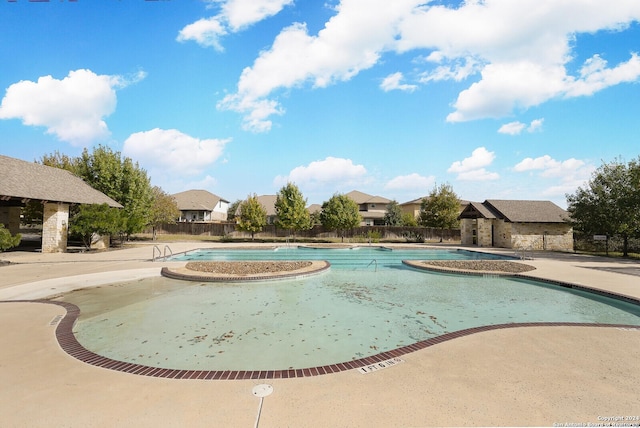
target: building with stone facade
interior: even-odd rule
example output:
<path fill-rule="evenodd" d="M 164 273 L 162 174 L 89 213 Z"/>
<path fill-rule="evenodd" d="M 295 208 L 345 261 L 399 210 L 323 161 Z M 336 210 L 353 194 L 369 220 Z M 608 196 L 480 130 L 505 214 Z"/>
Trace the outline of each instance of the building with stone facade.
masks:
<path fill-rule="evenodd" d="M 550 201 L 504 200 L 487 200 L 482 203 L 470 202 L 461 213 L 459 217 L 461 225 L 461 244 L 466 245 L 475 245 L 481 247 L 496 247 L 532 250 L 573 251 L 573 231 L 571 226 L 568 222 L 568 213 Z"/>
<path fill-rule="evenodd" d="M 14 235 L 20 231 L 21 212 L 26 203 L 32 200 L 40 201 L 43 205 L 42 253 L 66 252 L 69 221 L 69 206 L 75 204 L 106 204 L 111 207 L 122 208 L 120 204 L 87 184 L 80 178 L 65 170 L 25 161 L 0 155 L 0 222 Z"/>

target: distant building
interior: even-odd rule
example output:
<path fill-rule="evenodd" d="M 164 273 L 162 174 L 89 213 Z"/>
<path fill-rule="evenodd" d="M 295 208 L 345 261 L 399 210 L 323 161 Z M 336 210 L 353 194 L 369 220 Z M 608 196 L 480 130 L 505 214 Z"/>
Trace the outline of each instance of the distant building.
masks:
<path fill-rule="evenodd" d="M 403 214 L 409 214 L 413 216 L 413 217 L 417 219 L 420 213 L 421 205 L 423 200 L 428 199 L 428 195 L 423 197 L 419 198 L 399 204 Z M 460 211 L 461 213 L 470 202 L 465 200 L 460 200 Z"/>
<path fill-rule="evenodd" d="M 359 213 L 362 218 L 361 226 L 365 226 L 384 225 L 384 217 L 387 210 L 387 205 L 392 201 L 384 197 L 368 195 L 368 194 L 354 190 L 344 195 L 355 201 L 359 208 Z"/>
<path fill-rule="evenodd" d="M 267 216 L 267 224 L 274 224 L 277 219 L 275 204 L 278 195 L 261 195 L 257 197 L 258 202 L 265 208 Z"/>
<path fill-rule="evenodd" d="M 461 221 L 461 244 L 466 245 L 476 245 L 480 247 L 497 247 L 518 249 L 568 251 L 573 251 L 573 231 L 571 226 L 568 222 L 568 213 L 550 201 L 504 200 L 487 200 L 482 203 L 470 202 L 458 217 Z"/>
<path fill-rule="evenodd" d="M 221 222 L 227 220 L 227 213 L 229 206 L 229 201 L 222 198 L 205 190 L 189 190 L 172 195 L 180 211 L 180 216 L 178 220 L 182 222 L 188 221 L 209 222 Z"/>

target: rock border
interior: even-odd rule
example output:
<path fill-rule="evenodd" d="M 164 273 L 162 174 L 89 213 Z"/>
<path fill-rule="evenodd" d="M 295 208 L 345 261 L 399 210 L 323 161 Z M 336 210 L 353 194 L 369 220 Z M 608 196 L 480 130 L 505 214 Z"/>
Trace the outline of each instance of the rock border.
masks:
<path fill-rule="evenodd" d="M 160 270 L 162 276 L 174 279 L 201 282 L 242 282 L 263 281 L 304 278 L 325 272 L 330 269 L 330 262 L 323 260 L 317 261 L 310 261 L 310 264 L 301 268 L 288 271 L 279 271 L 271 269 L 265 269 L 261 272 L 254 272 L 244 275 L 229 273 L 209 272 L 192 270 L 186 267 L 164 267 Z M 281 261 L 275 262 L 271 266 L 275 266 L 280 263 L 288 261 Z M 262 263 L 248 261 L 243 263 Z M 234 263 L 232 262 L 222 262 L 225 263 Z"/>

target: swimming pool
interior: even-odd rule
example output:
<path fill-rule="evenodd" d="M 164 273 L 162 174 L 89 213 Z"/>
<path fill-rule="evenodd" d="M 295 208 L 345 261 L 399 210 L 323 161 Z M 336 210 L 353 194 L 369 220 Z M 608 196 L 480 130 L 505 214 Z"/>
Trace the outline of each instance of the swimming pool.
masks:
<path fill-rule="evenodd" d="M 145 366 L 187 370 L 282 370 L 315 367 L 356 360 L 454 332 L 481 326 L 515 323 L 540 323 L 549 322 L 640 325 L 640 306 L 579 291 L 523 279 L 428 273 L 408 268 L 387 258 L 396 251 L 363 248 L 358 250 L 297 250 L 317 254 L 329 251 L 332 268 L 328 273 L 303 279 L 237 284 L 187 282 L 158 277 L 71 292 L 60 298 L 80 307 L 81 313 L 73 332 L 82 346 L 100 355 Z M 225 257 L 255 259 L 256 255 L 241 250 L 217 251 Z M 376 270 L 370 264 L 373 254 L 381 260 Z M 264 256 L 268 253 L 279 257 L 285 252 L 257 250 Z M 400 257 L 416 259 L 416 249 Z M 467 252 L 452 252 L 452 257 L 467 257 Z M 347 263 L 346 256 L 355 258 Z"/>
<path fill-rule="evenodd" d="M 273 260 L 328 260 L 333 268 L 358 269 L 377 266 L 385 268 L 402 266 L 402 260 L 499 260 L 512 259 L 512 257 L 459 249 L 393 249 L 375 246 L 339 248 L 320 248 L 299 246 L 279 247 L 269 249 L 199 249 L 175 255 L 166 259 L 168 261 L 241 261 L 256 260 L 260 261 Z"/>

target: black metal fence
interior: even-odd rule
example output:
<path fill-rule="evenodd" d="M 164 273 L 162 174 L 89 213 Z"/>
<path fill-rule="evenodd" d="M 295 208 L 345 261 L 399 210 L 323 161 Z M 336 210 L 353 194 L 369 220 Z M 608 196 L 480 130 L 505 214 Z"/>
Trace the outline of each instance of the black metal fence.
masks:
<path fill-rule="evenodd" d="M 366 226 L 346 230 L 343 236 L 347 239 L 365 242 L 380 240 L 398 240 L 412 242 L 437 241 L 441 240 L 445 242 L 460 241 L 460 229 L 442 229 L 419 227 Z M 245 232 L 237 231 L 234 223 L 179 222 L 174 224 L 163 224 L 155 230 L 159 234 L 174 234 L 201 235 L 234 238 L 247 238 L 251 235 Z M 333 239 L 341 237 L 334 231 L 327 230 L 318 224 L 311 229 L 302 231 L 297 231 L 295 235 L 299 238 Z M 262 239 L 275 238 L 286 238 L 291 236 L 291 231 L 278 228 L 274 225 L 266 225 L 261 232 L 255 234 L 256 238 Z"/>
<path fill-rule="evenodd" d="M 575 233 L 574 236 L 574 247 L 576 251 L 594 252 L 601 253 L 609 252 L 614 253 L 622 253 L 624 242 L 622 237 L 617 236 L 609 237 L 605 240 L 595 239 L 593 235 L 586 236 Z M 636 238 L 629 238 L 628 243 L 628 253 L 640 254 L 640 239 Z"/>

